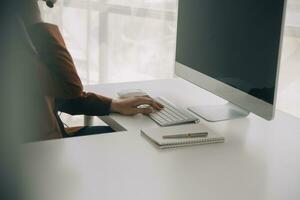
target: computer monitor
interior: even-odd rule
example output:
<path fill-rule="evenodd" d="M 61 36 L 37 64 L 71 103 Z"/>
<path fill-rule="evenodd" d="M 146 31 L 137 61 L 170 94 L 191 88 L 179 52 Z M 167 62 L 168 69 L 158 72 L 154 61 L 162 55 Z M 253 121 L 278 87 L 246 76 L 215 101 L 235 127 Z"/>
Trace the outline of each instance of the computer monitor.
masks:
<path fill-rule="evenodd" d="M 175 74 L 205 89 L 230 102 L 230 104 L 219 106 L 195 106 L 188 109 L 210 121 L 217 121 L 244 116 L 251 112 L 268 120 L 273 120 L 275 107 L 276 88 L 278 77 L 280 58 L 281 40 L 282 40 L 285 4 L 285 0 L 232 0 L 228 1 L 212 0 L 179 0 L 178 17 L 176 59 Z"/>

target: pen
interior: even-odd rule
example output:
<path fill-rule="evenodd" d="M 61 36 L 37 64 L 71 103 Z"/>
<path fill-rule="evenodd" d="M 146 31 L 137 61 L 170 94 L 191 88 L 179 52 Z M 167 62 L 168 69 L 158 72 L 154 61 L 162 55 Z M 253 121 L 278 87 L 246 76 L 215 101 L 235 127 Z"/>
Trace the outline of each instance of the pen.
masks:
<path fill-rule="evenodd" d="M 173 139 L 188 138 L 194 138 L 201 137 L 205 137 L 209 134 L 206 132 L 202 132 L 200 133 L 191 133 L 185 134 L 169 135 L 163 136 L 163 139 Z"/>

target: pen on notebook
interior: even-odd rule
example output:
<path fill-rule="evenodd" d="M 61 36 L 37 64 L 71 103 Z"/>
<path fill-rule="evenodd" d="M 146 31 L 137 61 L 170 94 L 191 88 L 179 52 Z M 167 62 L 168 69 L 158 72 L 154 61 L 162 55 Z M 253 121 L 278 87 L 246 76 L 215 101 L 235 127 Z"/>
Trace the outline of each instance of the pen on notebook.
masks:
<path fill-rule="evenodd" d="M 199 133 L 193 133 L 183 134 L 171 135 L 167 135 L 163 136 L 163 139 L 173 139 L 188 138 L 192 138 L 203 137 L 207 137 L 208 133 L 206 132 L 203 132 Z"/>

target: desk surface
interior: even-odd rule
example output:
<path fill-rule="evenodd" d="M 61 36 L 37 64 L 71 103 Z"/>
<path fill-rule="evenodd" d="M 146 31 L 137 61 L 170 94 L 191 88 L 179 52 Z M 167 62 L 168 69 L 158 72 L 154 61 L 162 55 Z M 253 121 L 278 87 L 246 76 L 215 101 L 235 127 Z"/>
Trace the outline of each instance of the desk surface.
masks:
<path fill-rule="evenodd" d="M 158 150 L 148 143 L 140 134 L 138 129 L 142 127 L 154 127 L 158 125 L 142 116 L 135 116 L 135 126 L 131 118 L 114 115 L 110 117 L 120 127 L 130 131 L 126 132 L 43 142 L 27 145 L 23 149 L 23 158 L 24 182 L 27 187 L 27 195 L 30 200 L 51 200 L 55 199 L 74 200 L 85 199 L 92 200 L 96 199 L 115 200 L 119 199 L 168 200 L 197 200 L 201 199 L 212 200 L 300 200 L 300 120 L 287 114 L 278 111 L 274 121 L 268 122 L 254 115 L 243 119 L 214 123 L 200 121 L 224 136 L 227 141 L 223 144 L 206 145 L 166 150 Z M 166 80 L 135 83 L 113 84 L 89 87 L 90 91 L 97 91 L 103 94 L 112 96 L 121 88 L 141 88 L 155 95 L 163 96 L 185 107 L 189 104 L 206 103 L 197 96 L 205 92 L 194 86 L 181 80 Z M 176 88 L 182 84 L 186 98 L 182 96 Z M 164 82 L 164 88 L 157 86 Z M 167 86 L 174 89 L 168 91 Z M 206 97 L 211 95 L 206 92 Z"/>

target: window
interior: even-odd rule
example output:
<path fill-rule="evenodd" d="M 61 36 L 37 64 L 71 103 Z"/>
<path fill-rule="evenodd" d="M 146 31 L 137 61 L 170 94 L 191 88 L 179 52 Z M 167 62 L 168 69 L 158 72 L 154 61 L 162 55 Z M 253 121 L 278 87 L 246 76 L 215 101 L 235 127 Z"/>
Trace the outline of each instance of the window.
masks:
<path fill-rule="evenodd" d="M 78 72 L 84 84 L 145 80 L 161 78 L 168 78 L 173 77 L 173 67 L 175 63 L 175 51 L 177 11 L 177 0 L 89 0 L 60 0 L 54 9 L 49 9 L 42 5 L 43 17 L 45 21 L 52 22 L 59 25 L 66 41 L 68 47 L 75 61 Z"/>

